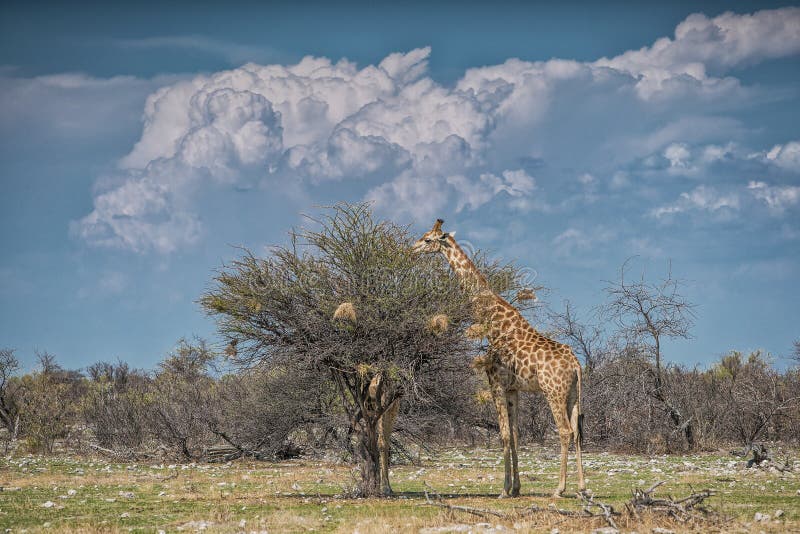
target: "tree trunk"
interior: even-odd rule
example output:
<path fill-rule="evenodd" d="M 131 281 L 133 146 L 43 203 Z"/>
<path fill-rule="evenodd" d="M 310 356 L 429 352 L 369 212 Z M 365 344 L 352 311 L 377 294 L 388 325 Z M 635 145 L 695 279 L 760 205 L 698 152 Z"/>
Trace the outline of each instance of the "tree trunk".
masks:
<path fill-rule="evenodd" d="M 383 496 L 380 477 L 380 452 L 378 444 L 377 420 L 374 421 L 364 417 L 356 430 L 357 446 L 357 451 L 361 477 L 361 482 L 359 490 L 360 497 L 368 497 Z"/>

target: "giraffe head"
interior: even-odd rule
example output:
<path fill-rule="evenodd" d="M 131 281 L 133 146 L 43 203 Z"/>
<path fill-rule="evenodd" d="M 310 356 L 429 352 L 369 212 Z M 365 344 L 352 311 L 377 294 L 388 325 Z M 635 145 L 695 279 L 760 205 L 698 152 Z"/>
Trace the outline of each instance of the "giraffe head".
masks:
<path fill-rule="evenodd" d="M 432 253 L 439 252 L 444 248 L 450 247 L 451 245 L 448 239 L 456 232 L 447 233 L 442 231 L 441 227 L 444 221 L 438 218 L 431 230 L 427 232 L 413 245 L 412 250 L 417 253 Z"/>

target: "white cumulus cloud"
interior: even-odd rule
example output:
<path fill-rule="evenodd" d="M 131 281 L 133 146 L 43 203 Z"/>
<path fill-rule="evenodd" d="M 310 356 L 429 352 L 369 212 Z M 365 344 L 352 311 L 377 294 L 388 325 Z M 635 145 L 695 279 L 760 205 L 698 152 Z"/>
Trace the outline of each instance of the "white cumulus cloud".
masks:
<path fill-rule="evenodd" d="M 376 65 L 359 66 L 347 60 L 307 57 L 294 65 L 254 64 L 172 83 L 150 94 L 144 107 L 142 136 L 119 164 L 119 174 L 105 179 L 95 194 L 93 211 L 73 224 L 73 232 L 92 244 L 146 251 L 169 252 L 200 240 L 203 224 L 192 208 L 192 194 L 200 189 L 230 185 L 255 178 L 269 184 L 290 181 L 309 187 L 328 180 L 361 180 L 366 197 L 388 212 L 426 218 L 443 209 L 473 210 L 497 201 L 518 210 L 547 209 L 539 193 L 548 186 L 536 170 L 536 161 L 567 170 L 595 192 L 600 176 L 613 176 L 612 187 L 625 187 L 632 179 L 623 166 L 656 153 L 675 174 L 689 175 L 704 164 L 726 159 L 733 150 L 717 139 L 742 129 L 735 120 L 714 115 L 713 110 L 735 105 L 742 87 L 737 79 L 724 76 L 734 67 L 800 52 L 800 8 L 786 8 L 745 15 L 726 13 L 713 18 L 691 14 L 676 29 L 674 38 L 663 38 L 648 47 L 592 62 L 557 59 L 535 63 L 512 58 L 501 64 L 469 69 L 454 86 L 440 85 L 426 73 L 430 47 L 389 55 Z M 696 208 L 712 212 L 738 207 L 738 197 L 700 188 L 683 194 L 677 202 L 654 210 L 655 217 Z M 797 165 L 797 148 L 790 143 L 765 155 L 779 165 Z"/>
<path fill-rule="evenodd" d="M 739 196 L 735 193 L 722 193 L 710 186 L 701 185 L 688 192 L 681 193 L 679 199 L 674 203 L 659 207 L 651 211 L 652 215 L 657 218 L 689 211 L 694 210 L 704 211 L 714 213 L 724 210 L 738 210 L 740 206 L 740 201 Z"/>
<path fill-rule="evenodd" d="M 692 85 L 704 90 L 715 91 L 737 83 L 733 78 L 724 79 L 711 76 L 708 72 L 722 73 L 737 66 L 751 64 L 767 59 L 788 56 L 800 52 L 800 8 L 788 7 L 779 9 L 758 11 L 752 14 L 738 14 L 727 12 L 713 18 L 697 13 L 689 16 L 676 27 L 674 38 L 665 37 L 659 39 L 650 46 L 627 52 L 613 58 L 603 58 L 595 63 L 599 66 L 606 66 L 638 77 L 637 89 L 643 98 L 650 98 L 664 92 L 679 90 L 683 86 Z"/>
<path fill-rule="evenodd" d="M 796 186 L 773 186 L 761 181 L 749 181 L 747 188 L 755 198 L 765 203 L 772 212 L 781 213 L 786 209 L 800 203 L 800 187 Z"/>
<path fill-rule="evenodd" d="M 767 161 L 777 166 L 791 171 L 800 172 L 800 141 L 791 141 L 781 145 L 776 145 L 770 150 L 765 155 Z"/>

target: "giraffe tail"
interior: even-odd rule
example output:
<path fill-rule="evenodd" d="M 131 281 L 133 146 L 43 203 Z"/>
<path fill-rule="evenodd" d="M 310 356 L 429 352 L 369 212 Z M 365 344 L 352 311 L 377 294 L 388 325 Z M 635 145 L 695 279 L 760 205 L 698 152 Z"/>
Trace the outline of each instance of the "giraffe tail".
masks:
<path fill-rule="evenodd" d="M 576 403 L 578 415 L 577 418 L 577 423 L 575 431 L 575 440 L 581 447 L 583 444 L 583 431 L 584 415 L 581 407 L 582 385 L 582 370 L 579 364 L 576 370 L 577 392 L 577 396 Z"/>

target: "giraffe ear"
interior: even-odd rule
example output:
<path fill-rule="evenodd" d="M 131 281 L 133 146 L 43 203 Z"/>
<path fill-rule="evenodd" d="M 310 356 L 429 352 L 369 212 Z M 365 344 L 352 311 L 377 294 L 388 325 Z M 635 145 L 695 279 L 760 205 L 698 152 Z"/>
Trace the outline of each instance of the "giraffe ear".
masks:
<path fill-rule="evenodd" d="M 456 231 L 450 231 L 449 234 L 450 237 L 454 237 L 456 233 Z"/>

